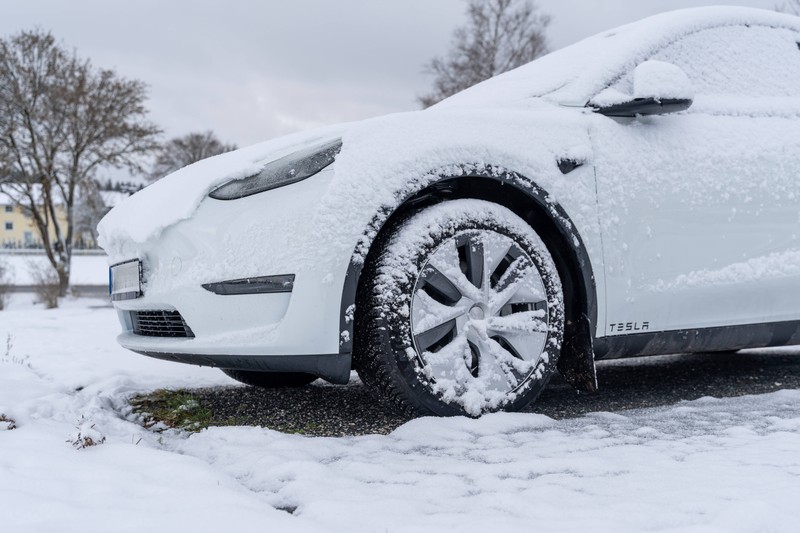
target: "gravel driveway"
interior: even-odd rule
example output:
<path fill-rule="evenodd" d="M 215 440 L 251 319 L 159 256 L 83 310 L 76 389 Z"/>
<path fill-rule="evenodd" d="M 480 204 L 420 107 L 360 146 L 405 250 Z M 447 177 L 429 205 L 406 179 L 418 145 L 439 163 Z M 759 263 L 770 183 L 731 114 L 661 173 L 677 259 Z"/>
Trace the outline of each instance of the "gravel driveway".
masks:
<path fill-rule="evenodd" d="M 771 392 L 781 389 L 800 389 L 800 349 L 791 349 L 750 351 L 734 353 L 688 354 L 598 362 L 600 390 L 593 394 L 578 393 L 557 378 L 526 411 L 540 413 L 557 419 L 573 417 L 596 411 L 619 412 L 627 409 L 660 406 L 707 396 L 728 397 Z M 388 433 L 405 422 L 406 418 L 388 412 L 355 377 L 347 386 L 332 386 L 318 382 L 305 388 L 264 390 L 245 386 L 236 386 L 194 390 L 193 395 L 219 419 L 236 419 L 240 424 L 255 425 L 286 431 L 296 431 L 315 436 L 337 436 Z"/>

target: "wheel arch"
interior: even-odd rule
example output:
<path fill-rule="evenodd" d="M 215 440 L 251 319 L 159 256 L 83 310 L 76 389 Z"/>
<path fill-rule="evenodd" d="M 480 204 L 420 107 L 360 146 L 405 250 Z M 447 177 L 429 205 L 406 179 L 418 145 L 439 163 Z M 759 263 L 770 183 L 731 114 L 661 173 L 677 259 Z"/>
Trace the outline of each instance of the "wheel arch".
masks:
<path fill-rule="evenodd" d="M 579 233 L 564 209 L 543 189 L 532 180 L 505 168 L 480 165 L 449 168 L 446 172 L 432 173 L 428 181 L 417 184 L 397 194 L 395 206 L 382 206 L 362 236 L 352 255 L 346 276 L 342 294 L 340 318 L 340 354 L 351 354 L 353 349 L 355 309 L 363 267 L 371 258 L 375 242 L 389 234 L 392 222 L 409 211 L 449 200 L 468 198 L 490 201 L 508 208 L 532 226 L 543 240 L 555 262 L 562 282 L 565 304 L 565 335 L 558 369 L 568 383 L 582 390 L 596 390 L 592 333 L 597 317 L 597 297 L 593 271 L 590 258 Z"/>

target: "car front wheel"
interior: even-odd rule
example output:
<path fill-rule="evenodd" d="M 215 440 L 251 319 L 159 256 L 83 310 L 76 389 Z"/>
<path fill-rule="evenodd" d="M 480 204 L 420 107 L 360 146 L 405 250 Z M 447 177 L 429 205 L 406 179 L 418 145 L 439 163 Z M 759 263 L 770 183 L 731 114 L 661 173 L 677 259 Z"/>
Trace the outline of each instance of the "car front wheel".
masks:
<path fill-rule="evenodd" d="M 356 309 L 354 364 L 363 380 L 405 413 L 420 415 L 475 415 L 498 410 L 518 410 L 534 400 L 545 386 L 555 368 L 563 336 L 564 308 L 560 281 L 553 261 L 542 240 L 526 222 L 505 207 L 479 200 L 453 200 L 421 210 L 396 222 L 365 266 Z"/>

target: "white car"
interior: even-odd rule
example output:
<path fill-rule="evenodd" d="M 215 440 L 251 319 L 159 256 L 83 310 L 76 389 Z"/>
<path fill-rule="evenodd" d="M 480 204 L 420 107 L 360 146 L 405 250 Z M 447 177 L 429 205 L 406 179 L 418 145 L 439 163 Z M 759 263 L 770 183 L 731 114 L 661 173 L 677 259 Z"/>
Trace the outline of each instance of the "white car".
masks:
<path fill-rule="evenodd" d="M 595 36 L 480 84 L 424 111 L 405 113 L 285 137 L 193 164 L 144 189 L 113 210 L 100 224 L 101 242 L 111 258 L 111 295 L 122 325 L 121 345 L 136 352 L 173 361 L 218 367 L 242 382 L 264 386 L 299 386 L 319 377 L 335 383 L 347 382 L 351 369 L 402 410 L 418 414 L 454 415 L 518 409 L 535 399 L 556 369 L 576 388 L 595 389 L 595 359 L 679 352 L 736 350 L 741 348 L 800 344 L 800 18 L 744 8 L 700 8 L 663 14 Z"/>

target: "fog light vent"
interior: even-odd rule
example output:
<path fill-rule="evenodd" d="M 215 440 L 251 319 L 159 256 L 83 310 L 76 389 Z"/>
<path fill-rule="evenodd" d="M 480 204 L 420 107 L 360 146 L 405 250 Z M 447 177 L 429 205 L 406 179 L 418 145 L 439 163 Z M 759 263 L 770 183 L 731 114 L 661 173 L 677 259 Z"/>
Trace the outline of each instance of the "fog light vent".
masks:
<path fill-rule="evenodd" d="M 133 333 L 139 335 L 157 337 L 181 337 L 185 338 L 194 337 L 194 334 L 178 311 L 156 310 L 158 311 L 131 311 L 131 317 L 133 328 Z"/>

